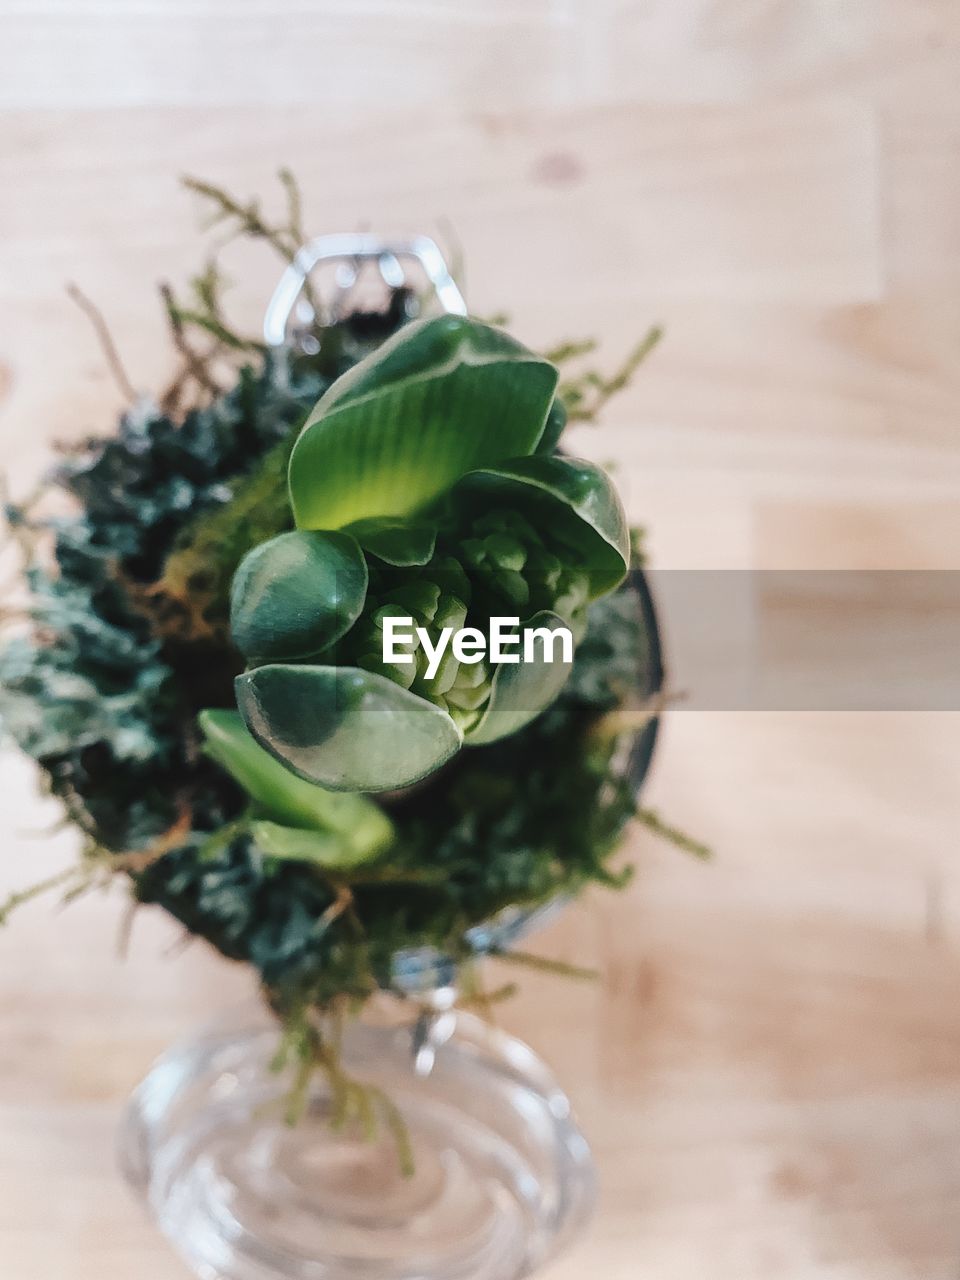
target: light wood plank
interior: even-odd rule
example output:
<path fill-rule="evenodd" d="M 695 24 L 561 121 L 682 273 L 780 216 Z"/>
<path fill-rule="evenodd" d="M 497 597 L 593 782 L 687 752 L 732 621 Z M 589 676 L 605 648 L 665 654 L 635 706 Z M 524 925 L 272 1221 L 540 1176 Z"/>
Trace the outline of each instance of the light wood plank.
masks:
<path fill-rule="evenodd" d="M 156 388 L 171 364 L 152 284 L 183 279 L 197 263 L 196 210 L 175 185 L 184 170 L 263 193 L 282 162 L 301 174 L 312 228 L 455 229 L 467 255 L 469 296 L 478 313 L 510 309 L 518 334 L 535 343 L 596 333 L 609 367 L 655 319 L 668 338 L 598 427 L 577 429 L 577 448 L 617 463 L 631 517 L 649 525 L 652 558 L 660 568 L 956 568 L 960 455 L 957 443 L 959 14 L 953 0 L 643 0 L 398 0 L 232 0 L 0 0 L 0 447 L 3 467 L 21 492 L 50 461 L 52 440 L 108 428 L 120 405 L 83 318 L 62 294 L 72 278 L 101 304 L 138 386 Z M 960 1254 L 959 794 L 960 714 L 677 712 L 665 726 L 649 801 L 716 848 L 705 867 L 636 831 L 624 851 L 639 873 L 623 896 L 590 895 L 537 942 L 545 951 L 598 965 L 600 987 L 530 975 L 502 1018 L 546 1056 L 574 1098 L 596 1148 L 604 1190 L 589 1240 L 545 1272 L 545 1280 L 770 1280 L 955 1280 Z M 112 1134 L 124 1097 L 154 1055 L 194 1023 L 249 994 L 249 978 L 199 945 L 177 952 L 178 929 L 154 912 L 138 915 L 129 960 L 114 955 L 123 897 L 115 892 L 57 914 L 38 902 L 0 933 L 0 1270 L 18 1280 L 173 1280 L 184 1273 L 117 1181 Z M 55 805 L 33 799 L 33 771 L 3 752 L 0 893 L 66 865 L 71 838 L 25 836 L 55 819 Z M 255 326 L 277 270 L 268 254 L 227 254 L 237 313 Z"/>

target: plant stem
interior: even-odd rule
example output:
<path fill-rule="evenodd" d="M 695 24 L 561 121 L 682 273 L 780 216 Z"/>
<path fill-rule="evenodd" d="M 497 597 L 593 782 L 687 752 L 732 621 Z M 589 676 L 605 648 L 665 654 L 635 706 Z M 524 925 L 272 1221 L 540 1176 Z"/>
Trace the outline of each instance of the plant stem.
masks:
<path fill-rule="evenodd" d="M 73 880 L 86 879 L 89 873 L 85 867 L 73 866 L 27 888 L 13 892 L 0 906 L 0 926 L 5 925 L 10 914 L 19 907 L 40 896 L 68 884 Z"/>
<path fill-rule="evenodd" d="M 654 809 L 640 808 L 635 815 L 637 820 L 654 833 L 683 850 L 705 860 L 712 856 L 712 851 L 708 846 L 662 820 Z"/>
<path fill-rule="evenodd" d="M 66 287 L 67 294 L 79 307 L 93 326 L 109 368 L 119 388 L 128 402 L 132 404 L 136 402 L 138 395 L 126 371 L 111 333 L 102 312 L 74 283 L 69 283 Z"/>
<path fill-rule="evenodd" d="M 597 970 L 543 957 L 512 949 L 508 951 L 491 951 L 491 956 L 498 960 L 556 975 L 591 982 L 599 979 L 600 975 Z"/>

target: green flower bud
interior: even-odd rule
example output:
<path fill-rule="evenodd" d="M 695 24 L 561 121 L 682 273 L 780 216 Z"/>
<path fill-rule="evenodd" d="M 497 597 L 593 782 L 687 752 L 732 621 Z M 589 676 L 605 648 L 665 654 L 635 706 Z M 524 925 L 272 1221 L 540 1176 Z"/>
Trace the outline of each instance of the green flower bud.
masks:
<path fill-rule="evenodd" d="M 531 551 L 528 561 L 527 570 L 529 580 L 537 585 L 540 592 L 547 593 L 555 593 L 557 589 L 563 570 L 563 565 L 558 557 L 542 548 L 536 548 Z"/>
<path fill-rule="evenodd" d="M 433 627 L 439 632 L 442 628 L 451 627 L 456 631 L 460 629 L 466 624 L 467 610 L 465 603 L 454 595 L 441 594 L 433 622 Z"/>
<path fill-rule="evenodd" d="M 355 665 L 374 674 L 382 675 L 404 688 L 409 689 L 413 686 L 416 675 L 416 666 L 412 664 L 387 663 L 383 661 L 382 650 L 363 654 L 355 659 Z"/>
<path fill-rule="evenodd" d="M 551 610 L 566 619 L 577 635 L 583 630 L 589 596 L 589 580 L 586 571 L 576 564 L 573 551 L 544 536 L 520 513 L 505 508 L 453 520 L 441 531 L 434 557 L 425 565 L 413 567 L 372 566 L 365 611 L 345 640 L 342 661 L 383 675 L 448 711 L 462 730 L 481 716 L 490 695 L 491 671 L 486 661 L 464 665 L 457 660 L 449 642 L 432 677 L 426 675 L 431 661 L 417 637 L 400 647 L 414 658 L 414 663 L 383 662 L 383 620 L 387 617 L 408 617 L 426 631 L 434 650 L 445 627 L 457 632 L 467 624 L 487 632 L 490 616 L 528 616 L 540 610 Z"/>
<path fill-rule="evenodd" d="M 536 452 L 556 389 L 557 371 L 496 331 L 460 318 L 445 317 L 415 325 L 326 392 L 295 443 L 287 474 L 296 529 L 254 548 L 237 570 L 231 601 L 231 626 L 240 651 L 255 665 L 237 679 L 238 708 L 254 735 L 294 771 L 334 789 L 391 788 L 425 776 L 455 754 L 463 742 L 485 744 L 512 733 L 551 704 L 569 673 L 537 655 L 522 667 L 458 660 L 452 635 L 466 625 L 489 636 L 493 617 L 565 624 L 582 634 L 588 602 L 617 587 L 627 567 L 626 519 L 604 473 L 586 462 Z M 387 622 L 405 617 L 412 634 L 402 642 Z M 383 659 L 387 631 L 393 632 L 392 658 Z M 562 416 L 553 412 L 551 440 Z"/>
<path fill-rule="evenodd" d="M 460 560 L 455 555 L 438 553 L 429 566 L 430 579 L 436 583 L 444 595 L 452 597 L 464 603 L 466 607 L 470 607 L 472 596 L 471 582 Z"/>
<path fill-rule="evenodd" d="M 503 569 L 519 572 L 523 569 L 528 557 L 528 551 L 517 538 L 505 533 L 488 534 L 483 543 L 487 560 Z"/>
<path fill-rule="evenodd" d="M 473 668 L 481 672 L 482 682 L 474 688 L 454 682 L 453 686 L 446 695 L 447 703 L 451 706 L 467 711 L 473 711 L 482 707 L 489 695 L 487 684 L 489 677 L 489 672 L 484 665 L 478 664 Z"/>
<path fill-rule="evenodd" d="M 398 606 L 422 625 L 429 625 L 434 619 L 440 599 L 441 590 L 437 583 L 426 578 L 421 578 L 410 582 L 406 582 L 390 591 L 387 599 L 392 604 Z"/>

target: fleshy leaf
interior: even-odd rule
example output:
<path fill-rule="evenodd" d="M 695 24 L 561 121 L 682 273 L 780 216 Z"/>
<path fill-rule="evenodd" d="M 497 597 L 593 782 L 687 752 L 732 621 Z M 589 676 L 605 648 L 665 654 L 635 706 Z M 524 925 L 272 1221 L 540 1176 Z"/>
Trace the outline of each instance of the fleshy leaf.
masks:
<path fill-rule="evenodd" d="M 468 471 L 532 453 L 542 434 L 557 382 L 557 369 L 502 332 L 473 320 L 447 315 L 408 325 L 341 378 L 322 397 L 295 444 L 289 468 L 290 495 L 296 523 L 302 529 L 336 529 L 365 518 L 408 515 L 438 496 Z"/>
<path fill-rule="evenodd" d="M 204 752 L 224 768 L 247 793 L 260 815 L 278 824 L 333 834 L 368 854 L 383 848 L 393 837 L 393 824 L 377 804 L 363 796 L 334 792 L 300 778 L 256 742 L 236 710 L 204 710 L 197 719 L 204 738 Z"/>
<path fill-rule="evenodd" d="M 343 532 L 352 535 L 364 550 L 387 564 L 400 567 L 422 566 L 429 562 L 433 554 L 437 537 L 437 525 L 421 520 L 403 520 L 395 518 L 370 517 L 347 526 Z"/>
<path fill-rule="evenodd" d="M 534 640 L 534 660 L 530 662 L 498 663 L 493 677 L 490 698 L 483 716 L 476 726 L 465 734 L 467 745 L 482 745 L 510 735 L 531 721 L 549 706 L 561 691 L 571 672 L 572 663 L 560 661 L 563 652 L 560 637 L 552 642 L 553 661 L 546 661 L 546 644 L 543 638 L 537 636 Z M 545 628 L 551 631 L 568 625 L 557 614 L 542 610 L 520 626 L 520 644 L 516 651 L 523 659 L 523 634 L 534 629 Z"/>
<path fill-rule="evenodd" d="M 236 678 L 237 703 L 246 724 L 260 744 L 301 777 L 326 787 L 347 791 L 385 791 L 407 786 L 437 769 L 458 750 L 463 739 L 449 714 L 383 676 L 350 667 L 272 664 L 248 672 Z"/>
<path fill-rule="evenodd" d="M 484 510 L 501 503 L 514 507 L 552 532 L 577 552 L 580 564 L 589 574 L 592 600 L 615 588 L 625 578 L 630 558 L 629 527 L 618 495 L 605 471 L 588 461 L 561 456 L 539 455 L 516 459 L 468 474 L 456 485 L 453 501 L 473 501 Z"/>
<path fill-rule="evenodd" d="M 537 455 L 552 454 L 559 442 L 561 436 L 567 425 L 568 415 L 566 407 L 562 399 L 558 396 L 554 401 L 549 412 L 543 433 L 536 449 Z"/>
<path fill-rule="evenodd" d="M 234 643 L 249 661 L 311 658 L 346 633 L 362 612 L 367 587 L 367 566 L 357 540 L 345 533 L 295 530 L 278 536 L 254 548 L 244 558 L 234 576 L 231 592 L 231 630 Z"/>
<path fill-rule="evenodd" d="M 350 840 L 346 834 L 290 827 L 269 821 L 257 821 L 251 824 L 251 833 L 256 843 L 265 854 L 285 860 L 311 863 L 332 871 L 347 871 L 372 860 L 386 848 L 391 838 L 390 825 L 387 821 L 387 836 L 378 843 L 368 840 Z"/>

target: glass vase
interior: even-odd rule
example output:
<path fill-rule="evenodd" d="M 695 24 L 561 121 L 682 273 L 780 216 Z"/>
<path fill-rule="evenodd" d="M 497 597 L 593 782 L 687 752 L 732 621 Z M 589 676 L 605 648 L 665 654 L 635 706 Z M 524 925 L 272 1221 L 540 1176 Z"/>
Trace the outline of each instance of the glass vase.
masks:
<path fill-rule="evenodd" d="M 341 1041 L 342 1071 L 365 1087 L 365 1108 L 344 1125 L 336 1091 L 324 1071 L 312 1072 L 297 1123 L 286 1121 L 292 1069 L 274 1069 L 281 1032 L 265 1005 L 251 1007 L 208 1028 L 161 1057 L 135 1091 L 120 1132 L 123 1171 L 161 1228 L 200 1280 L 516 1280 L 537 1270 L 586 1224 L 595 1199 L 595 1164 L 566 1097 L 547 1068 L 526 1044 L 455 1007 L 458 973 L 455 961 L 433 949 L 419 948 L 395 954 L 387 987 L 413 1015 L 399 1026 L 348 1021 Z M 511 908 L 468 931 L 464 938 L 476 956 L 507 951 L 564 904 L 554 899 L 535 909 Z M 656 616 L 644 576 L 631 573 L 645 645 L 636 687 L 641 702 L 662 688 L 663 674 Z M 637 792 L 648 770 L 658 730 L 655 717 L 636 734 L 622 764 Z"/>
<path fill-rule="evenodd" d="M 594 1204 L 595 1178 L 592 1156 L 564 1095 L 545 1066 L 526 1044 L 453 1007 L 450 990 L 438 989 L 426 1011 L 407 1025 L 379 1026 L 352 1020 L 345 1028 L 341 1051 L 343 1072 L 366 1087 L 369 1114 L 336 1127 L 334 1092 L 325 1073 L 313 1072 L 299 1120 L 290 1124 L 285 1112 L 292 1078 L 274 1067 L 280 1029 L 265 1009 L 247 1009 L 175 1047 L 156 1062 L 131 1099 L 122 1129 L 121 1152 L 125 1174 L 175 1248 L 201 1280 L 514 1280 L 533 1272 L 582 1228 Z"/>

